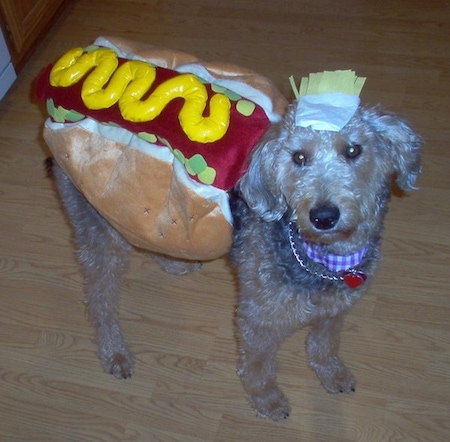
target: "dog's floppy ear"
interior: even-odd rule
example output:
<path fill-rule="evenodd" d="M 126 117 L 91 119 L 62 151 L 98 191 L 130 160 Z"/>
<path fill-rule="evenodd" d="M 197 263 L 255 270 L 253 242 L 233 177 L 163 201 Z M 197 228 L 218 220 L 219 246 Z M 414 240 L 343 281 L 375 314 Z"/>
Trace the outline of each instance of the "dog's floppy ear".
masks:
<path fill-rule="evenodd" d="M 245 174 L 240 180 L 238 184 L 242 197 L 250 208 L 266 221 L 273 221 L 281 219 L 284 214 L 287 210 L 287 204 L 280 188 L 276 175 L 277 166 L 274 162 L 274 156 L 273 152 L 277 149 L 277 145 L 280 141 L 280 137 L 281 125 L 274 125 L 267 133 L 251 155 L 249 167 Z"/>
<path fill-rule="evenodd" d="M 394 114 L 385 112 L 379 112 L 377 118 L 371 123 L 375 124 L 376 130 L 390 149 L 397 183 L 402 190 L 416 190 L 415 183 L 421 171 L 421 151 L 423 142 L 420 136 L 415 133 L 407 122 Z"/>

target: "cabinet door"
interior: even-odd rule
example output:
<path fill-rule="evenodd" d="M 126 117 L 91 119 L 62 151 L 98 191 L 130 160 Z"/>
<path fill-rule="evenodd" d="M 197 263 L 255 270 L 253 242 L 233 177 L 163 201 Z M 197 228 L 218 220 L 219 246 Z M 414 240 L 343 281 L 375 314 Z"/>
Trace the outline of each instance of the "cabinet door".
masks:
<path fill-rule="evenodd" d="M 62 4 L 64 0 L 0 0 L 0 6 L 7 28 L 14 51 L 18 54 L 22 54 L 26 52 L 34 42 Z"/>

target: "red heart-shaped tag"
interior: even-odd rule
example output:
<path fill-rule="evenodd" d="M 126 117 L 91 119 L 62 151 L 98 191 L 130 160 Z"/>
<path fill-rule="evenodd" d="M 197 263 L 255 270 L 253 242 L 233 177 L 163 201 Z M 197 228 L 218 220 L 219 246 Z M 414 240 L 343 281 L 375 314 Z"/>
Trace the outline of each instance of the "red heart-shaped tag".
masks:
<path fill-rule="evenodd" d="M 344 281 L 350 288 L 355 289 L 357 288 L 364 283 L 367 278 L 365 274 L 361 272 L 349 272 L 345 274 L 344 273 L 343 278 Z"/>

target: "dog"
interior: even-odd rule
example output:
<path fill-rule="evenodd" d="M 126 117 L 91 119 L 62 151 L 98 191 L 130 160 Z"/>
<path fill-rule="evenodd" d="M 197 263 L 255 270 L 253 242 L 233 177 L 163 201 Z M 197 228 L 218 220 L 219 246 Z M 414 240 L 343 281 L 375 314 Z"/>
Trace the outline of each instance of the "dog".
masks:
<path fill-rule="evenodd" d="M 300 127 L 295 124 L 295 101 L 281 122 L 272 125 L 252 154 L 247 171 L 229 195 L 234 225 L 234 236 L 230 257 L 237 271 L 240 288 L 236 322 L 240 356 L 238 370 L 244 388 L 258 416 L 279 420 L 289 417 L 290 407 L 276 380 L 276 352 L 282 341 L 301 327 L 310 326 L 306 347 L 310 365 L 327 391 L 334 393 L 347 393 L 355 390 L 354 377 L 338 356 L 339 334 L 344 317 L 368 287 L 380 258 L 380 242 L 393 176 L 401 190 L 413 190 L 421 169 L 420 160 L 422 140 L 404 120 L 379 108 L 359 108 L 346 125 L 337 132 Z M 75 234 L 78 250 L 78 258 L 83 271 L 88 315 L 96 330 L 100 357 L 105 370 L 118 378 L 129 378 L 133 372 L 133 360 L 120 328 L 116 304 L 123 274 L 127 267 L 130 252 L 134 248 L 99 213 L 87 200 L 61 168 L 55 163 L 52 171 Z M 199 269 L 201 264 L 155 254 L 155 259 L 167 273 L 185 274 Z"/>
<path fill-rule="evenodd" d="M 404 120 L 378 108 L 360 108 L 340 132 L 321 131 L 295 126 L 295 108 L 293 104 L 283 121 L 271 128 L 253 154 L 248 171 L 232 194 L 231 203 L 235 226 L 231 258 L 237 270 L 240 286 L 237 322 L 240 357 L 238 372 L 251 403 L 258 415 L 278 420 L 289 416 L 290 407 L 276 380 L 276 353 L 281 342 L 295 331 L 306 325 L 311 327 L 306 343 L 309 364 L 327 391 L 334 393 L 346 393 L 355 391 L 355 378 L 338 356 L 339 334 L 344 317 L 361 296 L 373 276 L 380 258 L 380 242 L 393 176 L 401 190 L 413 190 L 420 171 L 421 139 Z"/>

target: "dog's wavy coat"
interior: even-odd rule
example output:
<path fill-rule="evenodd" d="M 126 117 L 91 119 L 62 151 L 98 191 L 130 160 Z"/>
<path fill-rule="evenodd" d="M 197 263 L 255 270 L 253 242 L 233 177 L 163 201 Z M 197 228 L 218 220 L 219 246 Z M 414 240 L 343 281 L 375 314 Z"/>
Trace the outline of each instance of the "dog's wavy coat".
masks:
<path fill-rule="evenodd" d="M 288 417 L 291 408 L 276 382 L 276 350 L 284 338 L 304 325 L 312 326 L 306 343 L 309 361 L 325 388 L 331 392 L 348 392 L 354 390 L 354 379 L 337 355 L 342 318 L 360 297 L 374 273 L 379 254 L 382 225 L 390 192 L 391 178 L 395 175 L 400 189 L 412 190 L 420 170 L 421 142 L 406 122 L 393 115 L 377 109 L 360 109 L 340 132 L 317 131 L 294 126 L 294 103 L 281 123 L 273 125 L 253 153 L 248 170 L 230 196 L 235 225 L 234 242 L 231 255 L 239 276 L 240 290 L 237 322 L 240 351 L 239 374 L 253 406 L 259 415 L 277 420 Z M 116 308 L 116 300 L 131 246 L 89 203 L 59 166 L 55 165 L 54 172 L 60 193 L 74 228 L 79 248 L 79 260 L 84 271 L 88 314 L 97 331 L 100 357 L 105 370 L 120 378 L 129 377 L 133 371 L 133 361 L 120 330 Z M 343 271 L 333 271 L 306 254 L 308 246 L 324 256 L 346 256 L 362 250 L 362 260 L 357 265 Z M 198 263 L 187 263 L 156 255 L 158 261 L 167 272 L 180 274 L 199 269 Z"/>
<path fill-rule="evenodd" d="M 284 120 L 271 128 L 252 156 L 249 168 L 232 197 L 232 209 L 235 222 L 234 244 L 231 255 L 239 275 L 240 295 L 237 322 L 240 351 L 239 374 L 253 406 L 259 415 L 278 419 L 287 417 L 291 408 L 277 384 L 275 354 L 282 340 L 302 326 L 311 325 L 306 344 L 309 362 L 325 388 L 332 393 L 354 391 L 355 380 L 338 356 L 339 336 L 343 315 L 351 309 L 370 281 L 380 257 L 380 237 L 394 175 L 401 190 L 412 190 L 420 171 L 421 140 L 405 121 L 380 109 L 360 109 L 340 132 L 319 131 L 294 126 L 295 105 L 291 106 Z M 350 287 L 341 272 L 335 272 L 308 256 L 306 249 L 312 245 L 324 256 L 347 255 L 364 250 L 362 261 L 349 272 L 357 273 L 358 282 Z"/>

